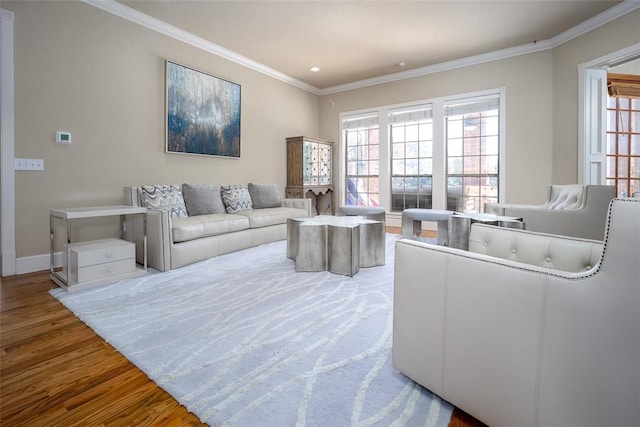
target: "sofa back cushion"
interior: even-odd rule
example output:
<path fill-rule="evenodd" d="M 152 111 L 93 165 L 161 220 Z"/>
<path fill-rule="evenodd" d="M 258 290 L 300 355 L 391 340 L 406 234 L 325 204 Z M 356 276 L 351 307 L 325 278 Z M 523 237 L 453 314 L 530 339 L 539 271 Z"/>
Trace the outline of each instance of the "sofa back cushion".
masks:
<path fill-rule="evenodd" d="M 149 209 L 156 210 L 167 210 L 172 218 L 188 217 L 188 215 L 181 190 L 179 185 L 144 185 L 140 187 L 140 195 L 142 204 Z"/>
<path fill-rule="evenodd" d="M 469 251 L 547 268 L 572 272 L 581 272 L 590 270 L 599 262 L 603 249 L 603 243 L 599 241 L 531 232 L 474 223 L 471 227 L 469 242 Z"/>
<path fill-rule="evenodd" d="M 218 185 L 204 184 L 188 184 L 186 183 L 181 186 L 187 211 L 190 216 L 216 214 L 222 214 L 226 213 L 225 207 L 221 195 L 220 188 Z"/>
<path fill-rule="evenodd" d="M 240 184 L 238 185 L 224 185 L 220 186 L 222 199 L 227 213 L 234 213 L 247 210 L 252 210 L 253 206 L 251 198 L 246 184 Z"/>
<path fill-rule="evenodd" d="M 249 183 L 248 188 L 254 209 L 280 207 L 282 203 L 278 193 L 278 189 L 276 184 L 263 184 Z"/>
<path fill-rule="evenodd" d="M 550 188 L 549 198 L 544 207 L 551 209 L 579 209 L 582 205 L 583 190 L 585 186 L 577 184 L 572 184 L 570 185 L 551 185 Z"/>

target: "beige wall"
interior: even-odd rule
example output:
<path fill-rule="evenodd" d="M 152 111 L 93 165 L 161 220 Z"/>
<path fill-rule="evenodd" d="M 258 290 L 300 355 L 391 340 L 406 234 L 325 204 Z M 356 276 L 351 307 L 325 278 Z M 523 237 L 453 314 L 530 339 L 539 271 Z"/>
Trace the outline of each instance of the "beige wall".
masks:
<path fill-rule="evenodd" d="M 320 103 L 321 117 L 321 134 L 324 138 L 340 141 L 338 113 L 361 109 L 505 87 L 506 91 L 506 190 L 506 199 L 511 202 L 543 202 L 547 187 L 551 182 L 552 124 L 552 52 L 546 51 L 463 68 L 341 93 L 323 96 Z"/>
<path fill-rule="evenodd" d="M 573 183 L 578 182 L 578 66 L 640 42 L 640 10 L 636 10 L 620 18 L 555 48 L 553 52 L 553 85 L 554 91 L 553 106 L 554 116 L 553 135 L 554 139 L 552 180 L 556 183 Z"/>
<path fill-rule="evenodd" d="M 640 75 L 640 59 L 630 62 L 614 67 L 610 68 L 608 71 L 612 73 L 625 74 Z"/>
<path fill-rule="evenodd" d="M 321 119 L 320 130 L 322 138 L 340 141 L 338 113 L 501 87 L 506 87 L 506 201 L 513 203 L 541 203 L 546 196 L 547 186 L 552 183 L 578 183 L 577 171 L 578 153 L 578 65 L 640 42 L 640 9 L 622 17 L 551 50 L 390 83 L 323 96 L 320 102 Z"/>
<path fill-rule="evenodd" d="M 506 87 L 506 200 L 515 203 L 536 203 L 542 201 L 551 182 L 577 182 L 577 65 L 640 41 L 640 11 L 636 11 L 554 49 L 445 72 L 319 97 L 79 2 L 2 2 L 2 7 L 15 13 L 15 157 L 45 159 L 45 172 L 16 171 L 16 257 L 48 254 L 48 213 L 51 208 L 121 203 L 123 185 L 192 182 L 232 183 L 249 182 L 276 182 L 283 192 L 285 184 L 285 137 L 305 134 L 340 141 L 338 113 L 367 108 L 497 88 Z M 164 62 L 166 58 L 235 82 L 242 86 L 242 158 L 238 160 L 211 157 L 170 154 L 164 153 Z M 54 143 L 57 130 L 73 132 L 73 143 L 67 146 Z M 338 151 L 335 162 L 342 161 Z"/>
<path fill-rule="evenodd" d="M 16 171 L 16 254 L 18 258 L 49 253 L 49 208 L 117 204 L 122 203 L 122 187 L 128 185 L 193 182 L 217 183 L 276 182 L 283 196 L 286 179 L 285 137 L 306 134 L 316 136 L 319 132 L 319 113 L 318 96 L 152 31 L 80 2 L 19 2 L 3 1 L 2 7 L 14 12 L 15 80 L 15 158 L 44 158 L 45 172 Z M 242 93 L 241 159 L 234 159 L 165 153 L 164 95 L 165 91 L 165 58 L 240 84 Z M 55 144 L 55 132 L 60 130 L 72 132 L 72 145 Z"/>

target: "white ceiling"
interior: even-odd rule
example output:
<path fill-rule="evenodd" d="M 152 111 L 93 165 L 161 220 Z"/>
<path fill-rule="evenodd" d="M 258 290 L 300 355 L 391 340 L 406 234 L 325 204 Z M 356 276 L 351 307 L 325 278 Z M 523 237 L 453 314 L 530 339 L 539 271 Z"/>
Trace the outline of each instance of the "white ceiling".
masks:
<path fill-rule="evenodd" d="M 620 3 L 616 1 L 582 0 L 554 1 L 513 0 L 509 1 L 454 1 L 384 0 L 319 1 L 303 0 L 275 1 L 168 0 L 162 1 L 120 0 L 123 4 L 316 88 L 322 89 L 410 70 L 552 39 Z M 321 68 L 320 72 L 313 73 L 309 70 L 313 65 Z M 399 67 L 398 62 L 404 62 L 407 66 Z"/>

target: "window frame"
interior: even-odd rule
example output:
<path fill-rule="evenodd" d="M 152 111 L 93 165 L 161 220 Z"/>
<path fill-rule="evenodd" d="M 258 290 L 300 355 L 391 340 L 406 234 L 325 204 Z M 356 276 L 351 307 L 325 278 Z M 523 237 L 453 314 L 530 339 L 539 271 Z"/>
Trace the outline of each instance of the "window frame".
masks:
<path fill-rule="evenodd" d="M 496 96 L 499 100 L 499 122 L 498 201 L 504 201 L 506 177 L 506 129 L 505 125 L 506 105 L 506 87 L 502 87 L 475 92 L 471 92 L 404 103 L 374 107 L 339 113 L 340 150 L 341 156 L 345 155 L 346 146 L 344 121 L 359 114 L 377 114 L 378 119 L 380 144 L 379 149 L 379 205 L 385 208 L 388 218 L 399 219 L 402 213 L 391 211 L 391 164 L 390 129 L 388 117 L 390 111 L 428 104 L 432 105 L 434 127 L 433 132 L 433 178 L 432 209 L 446 209 L 447 198 L 446 191 L 446 138 L 444 113 L 446 105 L 468 99 L 490 96 Z M 342 205 L 346 202 L 346 192 L 344 186 L 346 178 L 346 158 L 342 157 L 338 163 L 338 181 L 342 184 L 337 190 L 337 197 Z M 441 127 L 435 124 L 442 123 Z"/>
<path fill-rule="evenodd" d="M 403 196 L 403 209 L 411 208 L 424 208 L 428 209 L 432 207 L 433 179 L 433 106 L 429 103 L 406 108 L 390 110 L 388 116 L 389 137 L 388 141 L 390 155 L 389 159 L 390 167 L 390 184 L 391 188 L 389 212 L 401 212 L 402 209 L 395 210 L 394 204 L 397 196 Z M 403 189 L 402 193 L 394 193 L 394 184 L 395 180 L 415 180 L 415 192 L 408 192 Z M 417 173 L 407 173 L 406 166 L 411 160 L 416 161 Z M 399 158 L 395 158 L 395 149 L 402 144 L 405 155 Z M 407 156 L 406 147 L 415 144 L 416 148 L 415 156 Z M 423 143 L 431 146 L 430 156 L 423 155 L 421 151 Z M 421 173 L 424 166 L 420 164 L 422 160 L 429 162 L 431 173 Z M 407 138 L 407 129 L 415 127 L 416 139 Z M 403 137 L 398 140 L 394 140 L 394 133 L 402 127 Z M 429 182 L 430 191 L 422 194 L 420 190 L 425 182 Z M 403 163 L 404 173 L 397 172 L 395 163 Z M 423 133 L 425 127 L 430 127 L 431 131 L 427 138 Z M 407 199 L 415 198 L 415 203 L 407 203 Z M 403 116 L 410 120 L 398 120 Z"/>
<path fill-rule="evenodd" d="M 606 185 L 612 185 L 616 187 L 616 195 L 619 197 L 629 197 L 635 192 L 640 191 L 640 176 L 632 176 L 632 168 L 634 163 L 640 164 L 640 153 L 632 153 L 632 138 L 636 138 L 640 139 L 640 129 L 631 130 L 633 117 L 640 117 L 640 100 L 634 101 L 634 98 L 623 96 L 608 96 L 606 108 L 607 114 L 605 162 L 605 179 Z M 626 139 L 626 153 L 620 153 L 621 145 L 621 139 Z M 626 116 L 626 120 L 622 124 L 623 130 L 618 129 L 619 119 L 621 115 Z M 614 137 L 615 152 L 610 152 L 610 138 Z M 611 124 L 609 119 L 612 112 L 616 121 L 615 126 L 611 129 Z M 619 170 L 622 162 L 624 162 L 626 167 L 626 174 L 622 174 Z M 627 104 L 627 108 L 621 108 L 621 100 L 625 100 Z M 611 102 L 615 102 L 615 107 L 611 107 Z M 614 166 L 610 169 L 611 161 L 613 161 Z M 632 181 L 636 183 L 632 189 Z"/>
<path fill-rule="evenodd" d="M 447 153 L 447 168 L 446 172 L 447 186 L 447 209 L 466 213 L 479 211 L 478 213 L 484 212 L 484 203 L 495 203 L 499 200 L 498 196 L 500 189 L 500 162 L 502 150 L 500 144 L 501 105 L 500 98 L 495 96 L 490 96 L 470 98 L 465 99 L 463 104 L 457 103 L 450 103 L 446 106 L 445 115 L 446 139 L 445 143 L 448 150 L 456 140 L 459 146 L 456 153 Z M 483 171 L 483 161 L 494 159 L 495 172 Z M 449 191 L 452 180 L 458 182 L 459 193 Z M 457 122 L 458 132 L 454 136 L 448 133 Z M 451 171 L 453 163 L 459 163 L 459 171 Z M 496 145 L 493 151 L 486 151 L 492 145 Z M 493 185 L 497 186 L 497 191 L 492 190 Z M 489 142 L 494 139 L 494 144 Z M 471 171 L 475 166 L 476 171 Z"/>

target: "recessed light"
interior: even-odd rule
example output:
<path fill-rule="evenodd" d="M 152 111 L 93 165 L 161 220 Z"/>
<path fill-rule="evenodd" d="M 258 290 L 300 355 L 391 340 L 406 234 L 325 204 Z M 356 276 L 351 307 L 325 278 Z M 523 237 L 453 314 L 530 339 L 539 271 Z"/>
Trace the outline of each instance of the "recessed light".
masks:
<path fill-rule="evenodd" d="M 312 72 L 316 72 L 320 71 L 320 68 L 316 66 L 314 66 L 310 68 L 311 73 Z"/>
<path fill-rule="evenodd" d="M 407 64 L 403 61 L 401 61 L 396 64 L 399 67 L 403 67 Z"/>

